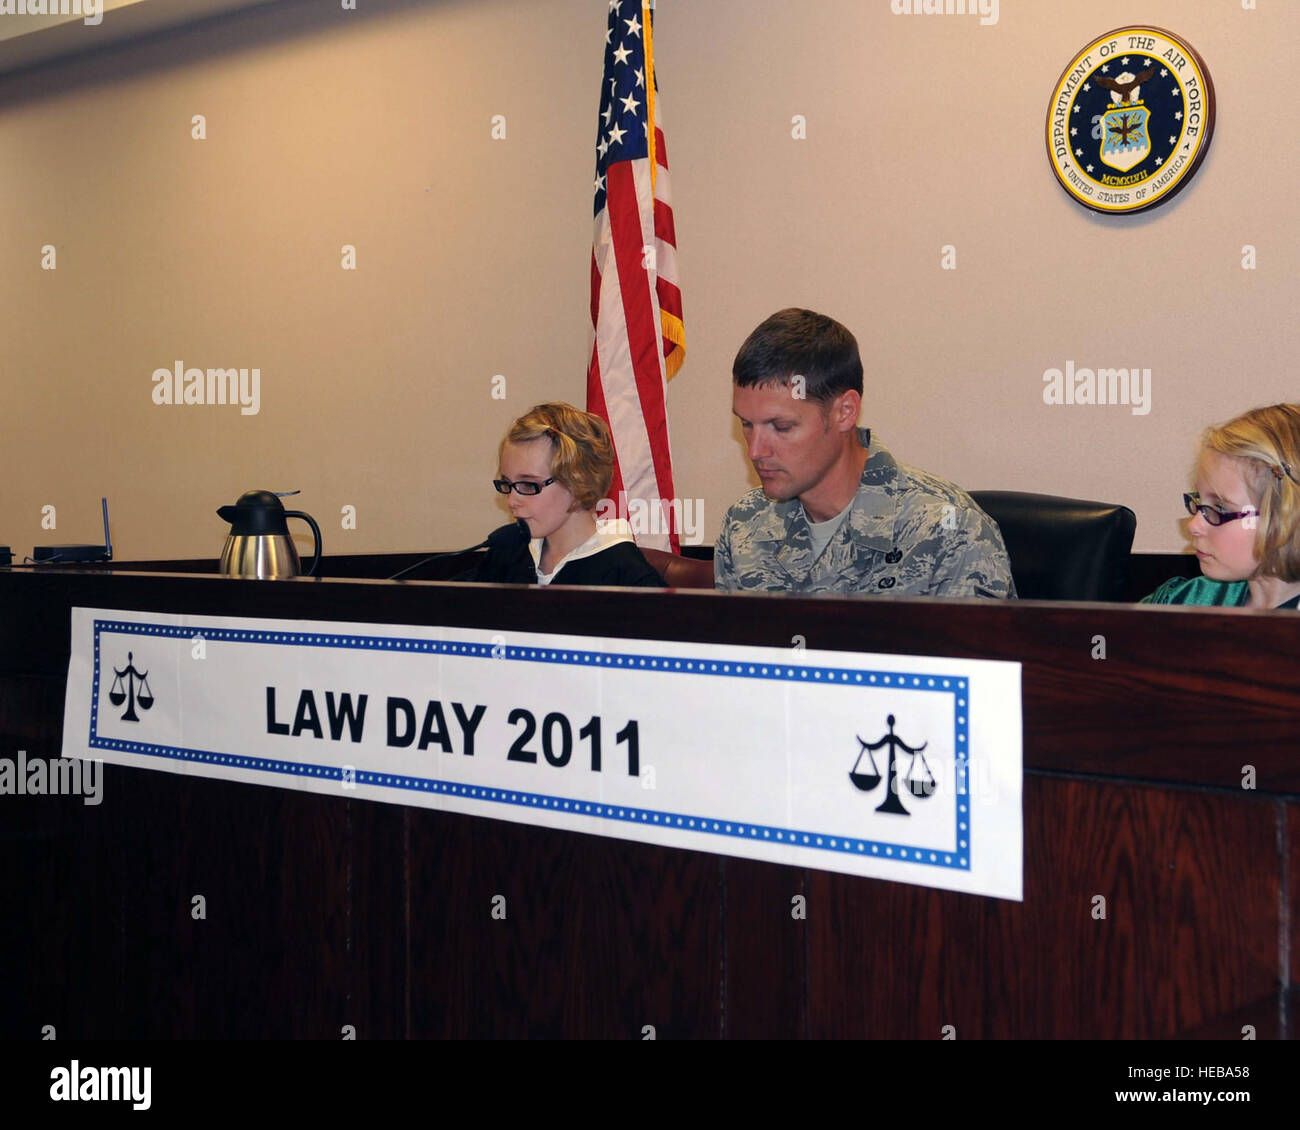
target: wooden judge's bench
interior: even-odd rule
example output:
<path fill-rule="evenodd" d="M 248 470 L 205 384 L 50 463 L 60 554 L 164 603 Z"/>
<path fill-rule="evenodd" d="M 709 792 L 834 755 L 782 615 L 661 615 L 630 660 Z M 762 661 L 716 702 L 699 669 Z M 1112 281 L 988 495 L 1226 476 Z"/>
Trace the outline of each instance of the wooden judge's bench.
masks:
<path fill-rule="evenodd" d="M 529 1037 L 668 1038 L 811 1037 L 939 1038 L 950 1025 L 958 1038 L 1240 1038 L 1249 1025 L 1261 1040 L 1294 1036 L 1300 1016 L 1300 616 L 1286 614 L 1089 604 L 770 597 L 679 591 L 552 589 L 350 579 L 326 557 L 327 578 L 255 583 L 196 572 L 212 563 L 171 563 L 169 571 L 0 569 L 0 758 L 59 756 L 71 607 L 596 634 L 785 647 L 801 635 L 809 648 L 1010 660 L 1024 664 L 1024 901 L 1019 903 L 409 807 L 105 765 L 103 804 L 86 807 L 80 797 L 1 796 L 0 966 L 11 972 L 0 1013 L 0 1037 L 35 1039 L 50 1025 L 61 1038 L 336 1038 L 350 1024 L 359 1038 Z M 349 570 L 383 577 L 415 559 L 405 554 Z M 507 922 L 488 913 L 497 894 L 508 898 Z M 806 897 L 807 919 L 792 917 L 793 896 Z M 206 919 L 191 918 L 193 896 L 205 897 Z"/>

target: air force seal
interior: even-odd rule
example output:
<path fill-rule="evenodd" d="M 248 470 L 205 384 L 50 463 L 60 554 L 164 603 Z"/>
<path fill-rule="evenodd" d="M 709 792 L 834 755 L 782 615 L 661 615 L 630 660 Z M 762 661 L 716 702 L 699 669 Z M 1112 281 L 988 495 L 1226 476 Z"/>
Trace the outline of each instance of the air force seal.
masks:
<path fill-rule="evenodd" d="M 1165 203 L 1190 181 L 1209 148 L 1214 122 L 1214 91 L 1202 58 L 1185 42 L 1168 32 L 1153 27 L 1133 26 L 1113 30 L 1086 46 L 1067 67 L 1055 87 L 1047 118 L 1046 141 L 1053 169 L 1063 188 L 1082 205 L 1104 213 L 1134 213 Z"/>

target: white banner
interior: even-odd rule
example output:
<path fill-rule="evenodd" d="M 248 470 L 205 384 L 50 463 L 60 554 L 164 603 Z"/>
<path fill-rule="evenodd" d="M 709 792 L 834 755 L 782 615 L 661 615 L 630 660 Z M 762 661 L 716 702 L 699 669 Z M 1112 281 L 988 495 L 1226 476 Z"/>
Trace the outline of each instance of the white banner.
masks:
<path fill-rule="evenodd" d="M 72 612 L 72 644 L 65 708 L 63 754 L 124 765 L 399 803 L 1014 899 L 1022 899 L 1022 744 L 1019 663 L 371 624 L 224 618 L 76 608 Z"/>

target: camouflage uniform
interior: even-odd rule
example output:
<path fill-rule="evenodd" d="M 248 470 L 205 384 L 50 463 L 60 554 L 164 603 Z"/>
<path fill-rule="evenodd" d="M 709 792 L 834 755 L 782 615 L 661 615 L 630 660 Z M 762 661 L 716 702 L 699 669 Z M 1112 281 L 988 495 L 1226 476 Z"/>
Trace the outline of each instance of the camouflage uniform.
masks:
<path fill-rule="evenodd" d="M 868 595 L 979 597 L 1003 598 L 1015 595 L 1008 557 L 998 525 L 959 487 L 926 472 L 899 464 L 879 442 L 872 443 L 869 429 L 858 429 L 861 442 L 871 450 L 852 507 L 819 558 L 814 561 L 807 520 L 800 500 L 773 501 L 757 487 L 731 507 L 724 518 L 715 551 L 715 584 L 718 589 Z"/>

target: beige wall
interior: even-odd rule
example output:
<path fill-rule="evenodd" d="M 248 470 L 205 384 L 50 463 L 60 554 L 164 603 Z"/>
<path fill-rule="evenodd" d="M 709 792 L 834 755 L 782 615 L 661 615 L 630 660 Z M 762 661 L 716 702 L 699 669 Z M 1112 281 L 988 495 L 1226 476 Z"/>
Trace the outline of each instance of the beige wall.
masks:
<path fill-rule="evenodd" d="M 488 486 L 500 432 L 536 400 L 584 397 L 591 174 L 606 0 L 361 0 L 359 13 L 316 1 L 273 6 L 0 79 L 0 541 L 25 554 L 35 543 L 92 538 L 102 492 L 110 497 L 120 558 L 214 555 L 226 533 L 213 511 L 251 487 L 304 490 L 295 503 L 321 520 L 329 552 L 442 549 L 472 542 L 505 518 Z M 729 412 L 729 363 L 745 333 L 775 308 L 796 303 L 831 312 L 859 335 L 868 368 L 865 419 L 901 458 L 975 487 L 1033 490 L 1123 501 L 1138 511 L 1138 550 L 1179 550 L 1178 500 L 1200 427 L 1256 404 L 1296 398 L 1297 156 L 1286 126 L 1300 3 L 1183 0 L 1003 0 L 995 27 L 964 17 L 893 17 L 887 0 L 661 0 L 656 43 L 673 178 L 688 340 L 687 364 L 669 391 L 679 494 L 704 500 L 704 540 L 752 479 Z M 1090 38 L 1139 17 L 1188 38 L 1206 60 L 1218 92 L 1218 130 L 1200 176 L 1176 201 L 1145 217 L 1095 218 L 1054 183 L 1042 137 L 1056 75 Z M 1153 369 L 1152 409 L 1044 406 L 1042 372 L 1067 363 Z M 180 359 L 188 365 L 260 367 L 261 409 L 155 406 L 151 373 Z M 340 270 L 340 247 L 355 244 L 360 270 Z M 208 140 L 191 140 L 191 115 L 206 114 Z M 942 245 L 956 245 L 958 270 L 940 271 Z M 491 115 L 506 115 L 508 139 L 491 140 Z M 1258 247 L 1258 270 L 1241 270 L 1241 247 Z M 39 528 L 43 505 L 57 507 L 57 532 Z M 40 248 L 56 246 L 58 270 L 42 271 Z M 792 115 L 806 115 L 808 139 L 791 139 Z M 343 506 L 356 506 L 357 530 L 339 528 Z M 493 375 L 507 377 L 507 399 L 491 399 Z"/>

